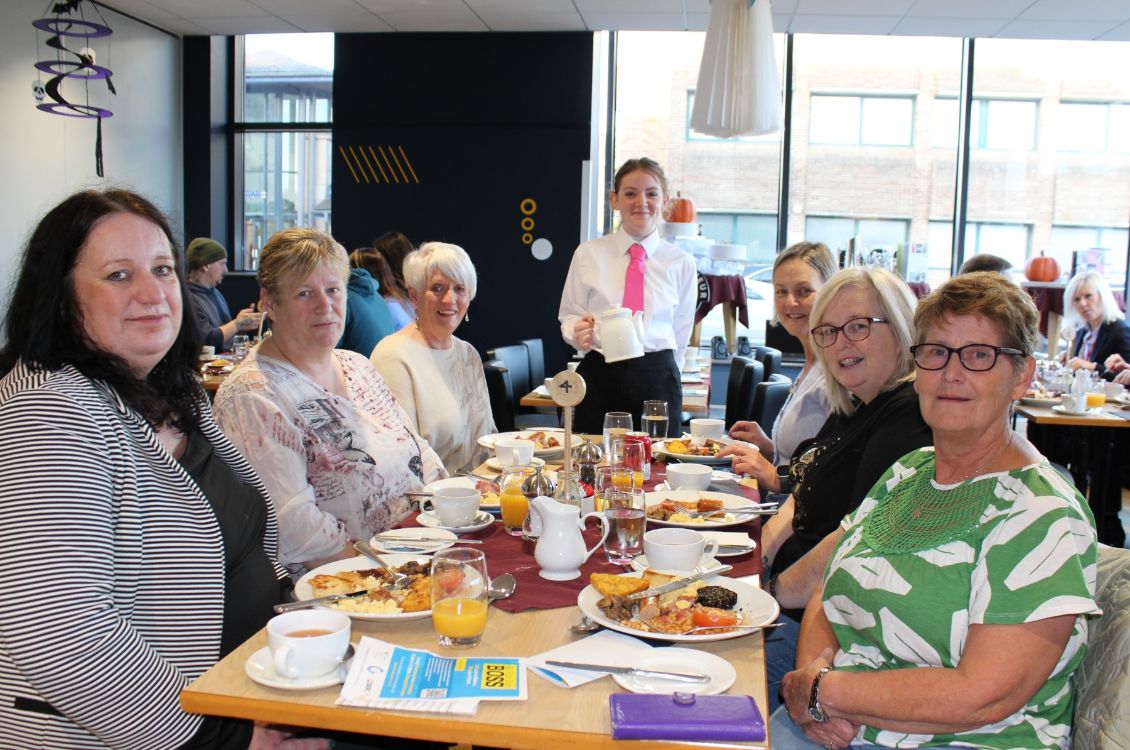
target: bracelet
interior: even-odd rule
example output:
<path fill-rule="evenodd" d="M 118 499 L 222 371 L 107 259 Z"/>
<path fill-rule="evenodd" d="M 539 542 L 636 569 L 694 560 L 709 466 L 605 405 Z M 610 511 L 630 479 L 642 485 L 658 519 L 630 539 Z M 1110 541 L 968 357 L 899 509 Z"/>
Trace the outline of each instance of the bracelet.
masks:
<path fill-rule="evenodd" d="M 767 590 L 770 596 L 776 599 L 776 588 L 778 576 L 774 575 L 769 578 L 767 584 Z"/>

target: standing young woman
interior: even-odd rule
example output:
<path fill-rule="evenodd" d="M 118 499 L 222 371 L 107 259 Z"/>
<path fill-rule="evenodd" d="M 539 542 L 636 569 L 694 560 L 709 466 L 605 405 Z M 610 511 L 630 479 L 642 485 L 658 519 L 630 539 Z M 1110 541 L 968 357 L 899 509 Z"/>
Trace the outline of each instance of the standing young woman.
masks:
<path fill-rule="evenodd" d="M 575 252 L 563 290 L 559 311 L 563 339 L 570 345 L 587 352 L 577 371 L 587 382 L 587 395 L 575 411 L 574 427 L 580 432 L 601 433 L 604 414 L 608 411 L 629 411 L 638 427 L 644 399 L 666 400 L 671 416 L 669 435 L 679 435 L 682 399 L 679 368 L 693 325 L 697 273 L 691 256 L 660 238 L 657 228 L 667 196 L 666 179 L 660 166 L 648 157 L 626 161 L 616 173 L 609 198 L 612 209 L 620 212 L 621 226 L 615 233 L 581 244 Z M 643 357 L 612 363 L 603 360 L 595 317 L 617 305 L 644 312 Z"/>

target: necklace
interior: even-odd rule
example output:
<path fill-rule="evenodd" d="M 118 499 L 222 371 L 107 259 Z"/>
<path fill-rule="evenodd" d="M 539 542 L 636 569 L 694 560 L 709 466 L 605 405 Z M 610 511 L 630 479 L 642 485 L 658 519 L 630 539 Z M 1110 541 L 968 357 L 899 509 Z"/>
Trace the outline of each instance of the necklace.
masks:
<path fill-rule="evenodd" d="M 969 535 L 974 532 L 993 497 L 993 483 L 969 481 L 982 474 L 1011 445 L 1011 434 L 1007 434 L 1003 444 L 975 469 L 962 477 L 952 487 L 941 489 L 935 487 L 936 455 L 919 466 L 914 476 L 899 483 L 868 516 L 863 525 L 863 540 L 873 550 L 882 554 L 906 554 L 934 548 Z"/>

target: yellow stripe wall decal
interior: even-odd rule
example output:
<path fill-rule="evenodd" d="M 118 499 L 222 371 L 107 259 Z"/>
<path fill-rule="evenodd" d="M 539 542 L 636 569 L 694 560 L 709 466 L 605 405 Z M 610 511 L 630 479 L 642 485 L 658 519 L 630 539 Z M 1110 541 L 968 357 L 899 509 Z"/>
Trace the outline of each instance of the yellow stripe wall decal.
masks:
<path fill-rule="evenodd" d="M 339 156 L 346 165 L 355 184 L 376 184 L 381 185 L 420 184 L 421 181 L 413 166 L 410 158 L 402 145 L 357 144 L 355 145 L 339 145 L 337 149 Z"/>

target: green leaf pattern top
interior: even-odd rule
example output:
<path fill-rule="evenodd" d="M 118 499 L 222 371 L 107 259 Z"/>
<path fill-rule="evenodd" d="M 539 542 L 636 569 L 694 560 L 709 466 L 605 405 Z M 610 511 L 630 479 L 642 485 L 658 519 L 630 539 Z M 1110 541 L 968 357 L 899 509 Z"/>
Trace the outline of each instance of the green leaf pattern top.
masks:
<path fill-rule="evenodd" d="M 888 731 L 868 726 L 862 727 L 860 740 L 888 747 L 955 744 L 983 748 L 1067 748 L 1074 702 L 1070 679 L 1086 652 L 1087 614 L 1100 614 L 1093 598 L 1096 579 L 1096 544 L 1093 520 L 1085 501 L 1071 484 L 1044 461 L 1008 472 L 967 479 L 988 494 L 978 498 L 989 501 L 976 528 L 968 535 L 920 552 L 880 556 L 864 542 L 863 522 L 896 486 L 923 471 L 934 473 L 934 448 L 923 448 L 903 457 L 877 482 L 859 508 L 842 522 L 845 533 L 834 551 L 825 578 L 823 608 L 841 646 L 834 663 L 839 670 L 897 669 L 924 666 L 955 668 L 961 657 L 970 624 L 1018 624 L 1065 614 L 1079 615 L 1068 643 L 1049 680 L 1021 710 L 994 725 L 962 733 L 931 735 Z"/>

